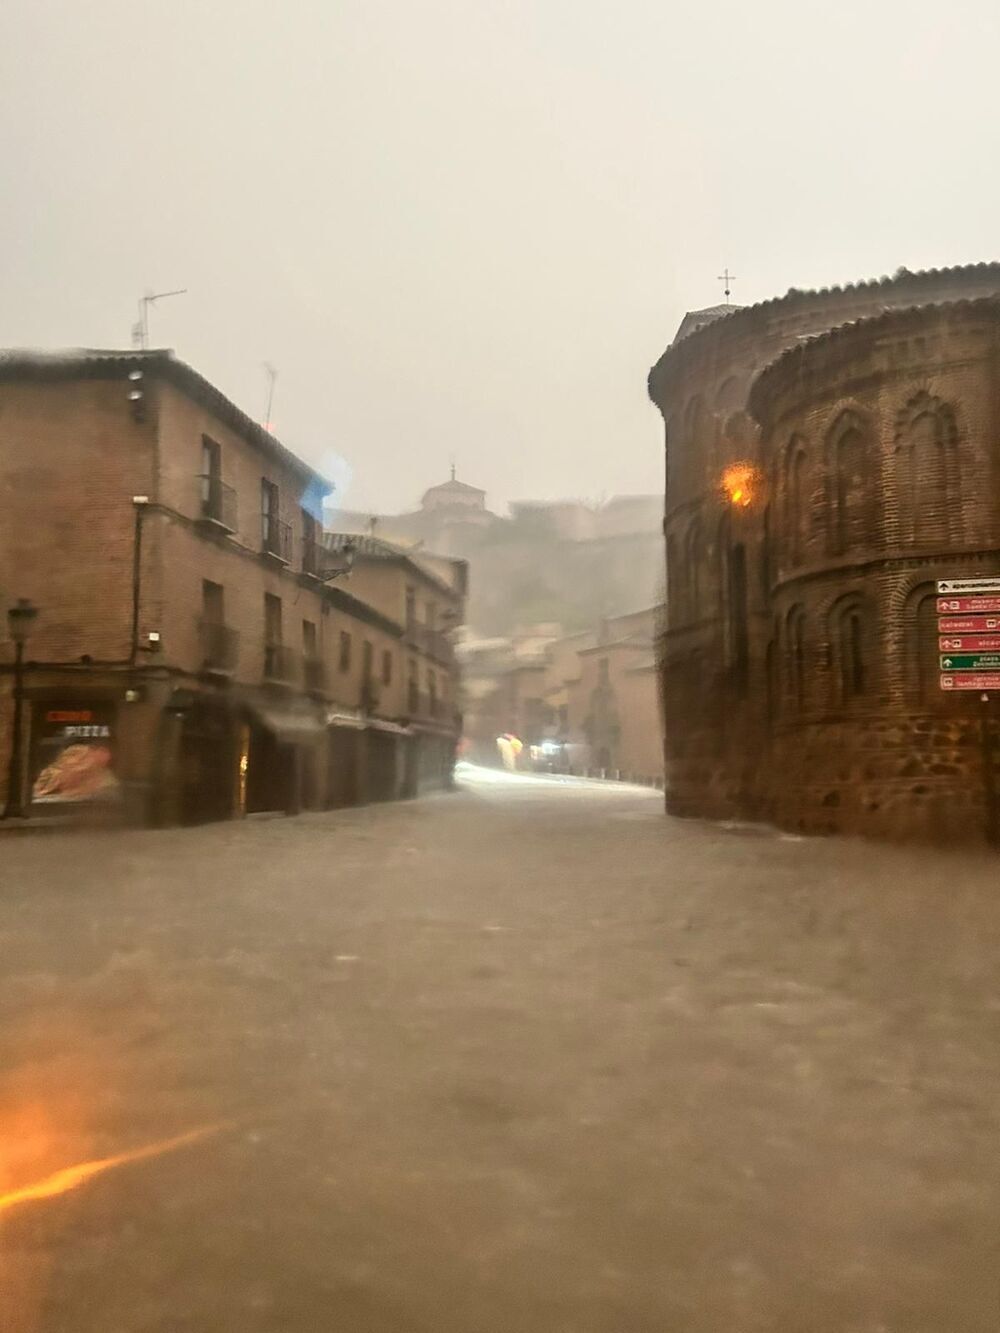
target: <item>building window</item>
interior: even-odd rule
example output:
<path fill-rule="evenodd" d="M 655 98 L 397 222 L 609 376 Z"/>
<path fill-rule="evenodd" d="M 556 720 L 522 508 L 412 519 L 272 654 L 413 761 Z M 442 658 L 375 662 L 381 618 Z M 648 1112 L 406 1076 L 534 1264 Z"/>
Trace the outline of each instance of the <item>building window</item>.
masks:
<path fill-rule="evenodd" d="M 674 535 L 669 535 L 666 544 L 667 607 L 669 620 L 672 625 L 678 625 L 682 623 L 682 609 L 680 604 L 678 568 L 677 561 L 677 543 Z"/>
<path fill-rule="evenodd" d="M 288 674 L 287 658 L 282 646 L 282 605 L 280 597 L 265 592 L 264 597 L 264 675 L 272 679 L 286 679 Z"/>
<path fill-rule="evenodd" d="M 393 660 L 391 652 L 387 650 L 382 653 L 382 681 L 384 685 L 388 686 L 392 683 L 393 665 Z"/>
<path fill-rule="evenodd" d="M 805 442 L 796 437 L 789 443 L 786 467 L 786 536 L 789 559 L 792 566 L 797 566 L 805 559 L 808 536 L 809 503 L 807 469 L 807 455 Z"/>
<path fill-rule="evenodd" d="M 609 683 L 609 658 L 602 658 L 598 660 L 598 682 L 599 686 L 607 686 Z"/>
<path fill-rule="evenodd" d="M 734 682 L 741 691 L 747 686 L 749 658 L 748 603 L 747 570 L 745 546 L 739 543 L 729 549 L 726 565 L 726 616 L 728 659 Z"/>
<path fill-rule="evenodd" d="M 838 419 L 829 437 L 827 454 L 830 507 L 830 541 L 832 554 L 842 554 L 876 545 L 876 513 L 875 508 L 876 458 L 870 433 L 861 418 L 853 411 L 845 411 Z"/>
<path fill-rule="evenodd" d="M 914 588 L 907 598 L 903 611 L 903 621 L 907 691 L 913 702 L 926 705 L 940 702 L 943 693 L 940 689 L 940 657 L 936 586 L 930 581 Z"/>
<path fill-rule="evenodd" d="M 279 503 L 278 487 L 267 479 L 261 479 L 261 531 L 262 545 L 265 550 L 270 549 L 278 517 Z"/>
<path fill-rule="evenodd" d="M 786 622 L 786 687 L 789 701 L 796 711 L 800 711 L 804 708 L 806 699 L 806 613 L 800 605 L 789 610 Z"/>
<path fill-rule="evenodd" d="M 232 672 L 237 665 L 238 635 L 225 624 L 224 590 L 222 585 L 208 580 L 202 580 L 202 616 L 199 630 L 203 669 Z"/>
<path fill-rule="evenodd" d="M 341 629 L 339 637 L 339 671 L 346 672 L 350 670 L 351 662 L 351 650 L 352 646 L 350 633 Z"/>
<path fill-rule="evenodd" d="M 697 620 L 701 613 L 701 577 L 702 545 L 701 524 L 696 518 L 689 527 L 685 543 L 684 596 L 685 611 L 687 620 Z"/>
<path fill-rule="evenodd" d="M 302 623 L 304 656 L 308 659 L 315 660 L 318 656 L 317 626 L 315 622 L 304 619 Z"/>
<path fill-rule="evenodd" d="M 437 680 L 434 671 L 428 671 L 428 687 L 429 709 L 431 716 L 436 716 L 438 709 Z"/>
<path fill-rule="evenodd" d="M 269 644 L 280 645 L 282 641 L 282 605 L 280 597 L 266 592 L 264 598 L 265 626 L 265 642 Z"/>
<path fill-rule="evenodd" d="M 207 624 L 220 625 L 224 623 L 224 590 L 222 585 L 208 580 L 202 580 L 202 617 Z"/>
<path fill-rule="evenodd" d="M 417 714 L 419 710 L 419 683 L 417 663 L 414 659 L 410 659 L 408 670 L 408 710 L 411 715 Z"/>
<path fill-rule="evenodd" d="M 363 681 L 368 682 L 372 679 L 373 669 L 373 647 L 370 641 L 364 640 L 362 646 L 362 677 Z"/>
<path fill-rule="evenodd" d="M 867 604 L 858 596 L 849 596 L 834 606 L 830 620 L 830 639 L 834 662 L 834 679 L 836 695 L 841 703 L 848 704 L 870 693 L 871 671 L 870 660 L 873 632 L 871 617 Z"/>
<path fill-rule="evenodd" d="M 302 508 L 301 517 L 303 538 L 302 565 L 303 573 L 319 576 L 319 545 L 318 534 L 319 526 L 315 516 Z"/>
<path fill-rule="evenodd" d="M 897 423 L 895 454 L 896 483 L 899 500 L 901 543 L 929 547 L 961 537 L 962 525 L 956 427 L 952 408 L 923 391 L 907 404 Z"/>
<path fill-rule="evenodd" d="M 760 570 L 762 595 L 766 601 L 770 594 L 772 559 L 771 506 L 766 505 L 763 512 L 762 535 L 760 553 Z"/>
<path fill-rule="evenodd" d="M 222 516 L 221 489 L 221 449 L 218 443 L 206 436 L 202 436 L 202 456 L 201 489 L 202 517 L 219 520 Z"/>

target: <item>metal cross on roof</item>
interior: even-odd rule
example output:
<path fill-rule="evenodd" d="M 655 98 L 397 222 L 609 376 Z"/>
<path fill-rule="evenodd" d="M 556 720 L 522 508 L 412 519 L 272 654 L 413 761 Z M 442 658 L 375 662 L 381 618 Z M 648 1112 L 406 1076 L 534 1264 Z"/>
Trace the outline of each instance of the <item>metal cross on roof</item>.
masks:
<path fill-rule="evenodd" d="M 728 267 L 725 267 L 723 275 L 718 276 L 717 280 L 724 282 L 724 292 L 727 306 L 730 302 L 731 288 L 731 283 L 736 280 L 736 276 L 729 273 Z"/>

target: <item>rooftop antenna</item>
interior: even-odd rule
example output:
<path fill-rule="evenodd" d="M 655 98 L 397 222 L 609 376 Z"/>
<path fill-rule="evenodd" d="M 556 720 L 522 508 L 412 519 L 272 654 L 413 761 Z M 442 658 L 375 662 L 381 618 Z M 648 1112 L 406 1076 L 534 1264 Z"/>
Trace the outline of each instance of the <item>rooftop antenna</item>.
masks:
<path fill-rule="evenodd" d="M 138 301 L 139 318 L 132 331 L 133 346 L 141 350 L 146 350 L 148 346 L 148 311 L 150 306 L 155 304 L 159 300 L 187 293 L 187 289 L 178 289 L 172 291 L 157 293 L 148 292 Z"/>
<path fill-rule="evenodd" d="M 456 479 L 456 471 L 455 456 L 452 454 L 450 462 L 450 478 L 453 483 Z"/>
<path fill-rule="evenodd" d="M 724 283 L 724 288 L 725 302 L 726 306 L 730 306 L 731 287 L 731 283 L 736 280 L 736 276 L 729 273 L 728 267 L 725 267 L 723 275 L 718 276 L 717 280 Z"/>
<path fill-rule="evenodd" d="M 271 428 L 271 419 L 275 383 L 277 376 L 277 369 L 270 363 L 264 363 L 263 367 L 267 375 L 269 380 L 267 404 L 264 422 L 264 428 L 270 432 Z"/>

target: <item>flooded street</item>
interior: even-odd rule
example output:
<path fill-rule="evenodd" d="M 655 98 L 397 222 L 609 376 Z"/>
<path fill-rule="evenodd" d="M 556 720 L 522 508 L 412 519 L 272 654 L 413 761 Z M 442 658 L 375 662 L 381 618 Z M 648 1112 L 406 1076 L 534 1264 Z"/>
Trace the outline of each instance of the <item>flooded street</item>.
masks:
<path fill-rule="evenodd" d="M 207 1333 L 219 1329 L 388 1333 L 757 1333 L 995 1333 L 998 1303 L 1000 1043 L 1000 907 L 995 859 L 665 820 L 659 794 L 637 788 L 466 770 L 459 793 L 389 806 L 145 833 L 3 837 L 0 843 L 0 1112 L 9 1131 L 0 1149 L 0 1325 L 6 1333 Z M 22 1198 L 32 1185 L 89 1162 L 86 1177 Z"/>

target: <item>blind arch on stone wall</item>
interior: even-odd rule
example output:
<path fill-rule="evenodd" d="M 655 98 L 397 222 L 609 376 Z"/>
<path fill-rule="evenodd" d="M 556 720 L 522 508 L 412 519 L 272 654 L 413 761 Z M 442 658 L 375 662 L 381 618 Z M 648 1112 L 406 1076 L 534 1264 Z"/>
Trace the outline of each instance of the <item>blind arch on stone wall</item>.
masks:
<path fill-rule="evenodd" d="M 784 635 L 784 677 L 786 697 L 792 710 L 798 712 L 805 709 L 807 694 L 807 620 L 805 608 L 797 603 L 790 608 L 785 618 Z"/>
<path fill-rule="evenodd" d="M 910 703 L 929 706 L 940 701 L 936 591 L 936 583 L 926 580 L 910 589 L 902 606 L 903 674 L 906 696 Z"/>
<path fill-rule="evenodd" d="M 922 547 L 939 545 L 961 537 L 961 502 L 957 428 L 953 407 L 922 389 L 908 401 L 897 417 L 893 455 L 899 519 L 900 544 Z"/>
<path fill-rule="evenodd" d="M 685 539 L 685 598 L 687 619 L 696 620 L 700 617 L 703 608 L 701 604 L 703 592 L 702 582 L 703 543 L 701 521 L 696 515 L 690 522 Z"/>
<path fill-rule="evenodd" d="M 869 420 L 854 408 L 845 408 L 840 412 L 827 434 L 826 461 L 827 484 L 828 544 L 832 554 L 844 554 L 875 545 L 877 513 L 876 507 L 879 473 L 876 439 Z"/>
<path fill-rule="evenodd" d="M 834 705 L 842 706 L 856 704 L 874 693 L 877 650 L 875 612 L 870 600 L 861 592 L 849 592 L 840 597 L 831 605 L 827 617 L 827 639 L 830 647 L 831 679 Z"/>
<path fill-rule="evenodd" d="M 800 435 L 793 435 L 786 448 L 784 472 L 785 526 L 784 542 L 790 566 L 795 567 L 803 561 L 808 540 L 809 514 L 809 487 L 808 483 L 809 459 L 807 441 Z"/>

